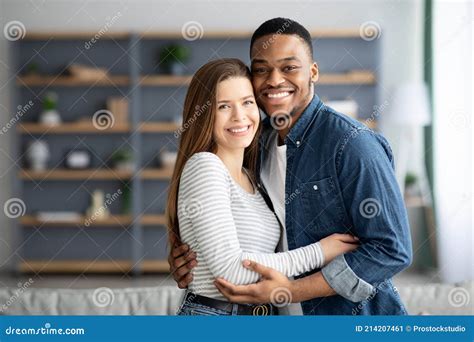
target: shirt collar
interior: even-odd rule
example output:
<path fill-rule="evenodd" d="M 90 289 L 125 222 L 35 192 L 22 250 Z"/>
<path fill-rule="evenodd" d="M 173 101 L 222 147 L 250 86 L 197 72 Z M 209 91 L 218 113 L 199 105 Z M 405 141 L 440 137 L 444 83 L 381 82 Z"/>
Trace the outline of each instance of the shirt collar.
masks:
<path fill-rule="evenodd" d="M 322 103 L 318 96 L 314 94 L 313 98 L 306 108 L 304 110 L 297 121 L 290 130 L 285 140 L 289 140 L 298 145 L 302 142 L 305 136 L 311 122 L 312 122 L 322 105 Z"/>

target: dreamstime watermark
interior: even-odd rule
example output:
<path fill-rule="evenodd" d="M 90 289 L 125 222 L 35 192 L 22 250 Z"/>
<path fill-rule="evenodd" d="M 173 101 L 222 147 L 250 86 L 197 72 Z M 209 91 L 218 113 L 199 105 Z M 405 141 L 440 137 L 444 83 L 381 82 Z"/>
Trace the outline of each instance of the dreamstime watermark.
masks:
<path fill-rule="evenodd" d="M 5 334 L 8 335 L 85 335 L 85 329 L 81 328 L 53 328 L 50 323 L 44 323 L 44 327 L 36 328 L 17 328 L 10 326 L 7 328 L 5 328 Z"/>
<path fill-rule="evenodd" d="M 182 36 L 185 40 L 190 41 L 194 41 L 202 38 L 204 34 L 204 30 L 202 25 L 199 22 L 195 21 L 188 21 L 183 25 L 181 30 Z"/>
<path fill-rule="evenodd" d="M 367 198 L 362 201 L 361 202 L 359 206 L 359 211 L 361 215 L 365 218 L 369 219 L 374 218 L 374 217 L 379 215 L 381 211 L 381 204 L 377 199 L 373 198 Z"/>
<path fill-rule="evenodd" d="M 4 35 L 7 40 L 12 41 L 16 41 L 24 38 L 26 34 L 26 29 L 23 23 L 19 21 L 15 20 L 7 23 L 4 27 Z"/>
<path fill-rule="evenodd" d="M 469 305 L 470 300 L 470 294 L 468 290 L 462 287 L 456 287 L 451 290 L 448 294 L 448 301 L 450 305 L 456 308 L 458 308 Z"/>
<path fill-rule="evenodd" d="M 16 124 L 24 114 L 25 114 L 34 106 L 34 102 L 30 100 L 31 101 L 27 102 L 24 106 L 22 105 L 17 106 L 17 110 L 14 116 L 2 127 L 0 131 L 0 135 L 2 135 L 8 132 L 8 130 Z"/>
<path fill-rule="evenodd" d="M 290 26 L 292 22 L 293 21 L 286 19 L 288 20 L 285 20 L 281 27 L 273 34 L 272 33 L 271 37 L 264 41 L 262 46 L 265 51 L 270 45 L 274 43 L 275 39 L 280 35 L 284 34 L 285 32 Z"/>
<path fill-rule="evenodd" d="M 91 216 L 86 219 L 84 225 L 87 227 L 91 225 L 94 221 L 101 217 L 105 210 L 107 210 L 110 205 L 121 195 L 122 195 L 122 190 L 118 189 L 116 192 L 111 195 L 107 193 L 104 203 L 101 207 L 94 211 L 94 212 Z"/>
<path fill-rule="evenodd" d="M 379 106 L 380 105 L 374 105 L 373 108 L 372 112 L 369 118 L 365 119 L 364 122 L 367 125 L 377 120 L 378 116 L 379 118 L 382 112 L 383 113 L 386 109 L 388 107 L 389 103 L 386 99 L 384 102 L 384 103 Z"/>
<path fill-rule="evenodd" d="M 88 41 L 84 43 L 84 46 L 86 50 L 88 50 L 104 35 L 109 31 L 110 27 L 121 17 L 122 17 L 122 13 L 119 11 L 112 17 L 106 17 L 106 22 L 104 26 Z"/>
<path fill-rule="evenodd" d="M 368 21 L 363 23 L 362 23 L 359 28 L 359 34 L 362 39 L 366 41 L 372 41 L 378 39 L 381 35 L 381 30 L 380 26 L 377 22 L 373 21 Z"/>
<path fill-rule="evenodd" d="M 106 287 L 101 287 L 94 290 L 92 299 L 94 304 L 95 305 L 99 307 L 104 307 L 109 306 L 114 302 L 115 296 L 113 292 L 110 288 Z"/>
<path fill-rule="evenodd" d="M 26 206 L 24 202 L 24 201 L 19 198 L 9 198 L 4 204 L 4 212 L 7 217 L 14 219 L 24 215 L 26 211 Z"/>
<path fill-rule="evenodd" d="M 292 118 L 290 114 L 286 112 L 274 112 L 270 117 L 270 123 L 272 127 L 276 130 L 283 130 L 288 128 L 291 127 L 292 122 Z"/>
<path fill-rule="evenodd" d="M 186 122 L 182 124 L 182 126 L 177 129 L 174 133 L 174 138 L 178 138 L 196 121 L 198 117 L 199 117 L 208 110 L 208 109 L 211 105 L 211 101 L 209 99 L 203 106 L 197 105 L 195 106 L 195 110 L 193 116 L 186 121 Z"/>
<path fill-rule="evenodd" d="M 115 119 L 112 112 L 111 112 L 107 110 L 103 109 L 94 113 L 92 118 L 92 122 L 94 127 L 99 130 L 105 130 L 114 126 L 115 120 Z"/>
<path fill-rule="evenodd" d="M 278 287 L 274 289 L 273 289 L 270 295 L 270 303 L 275 306 L 278 307 L 284 307 L 289 305 L 292 301 L 292 296 L 291 292 L 288 288 L 284 287 Z"/>
<path fill-rule="evenodd" d="M 288 205 L 296 198 L 301 194 L 301 192 L 298 187 L 297 189 L 288 196 L 285 196 L 285 205 Z"/>
<path fill-rule="evenodd" d="M 457 130 L 463 130 L 470 129 L 471 127 L 471 123 L 470 118 L 463 109 L 456 109 L 448 115 L 449 119 L 449 124 L 454 128 Z"/>
<path fill-rule="evenodd" d="M 202 213 L 203 208 L 199 200 L 198 200 L 194 198 L 191 198 L 186 201 L 184 208 L 184 213 L 192 220 L 198 218 Z"/>
<path fill-rule="evenodd" d="M 384 289 L 385 287 L 389 286 L 389 281 L 388 279 L 376 285 L 372 293 L 364 300 L 360 302 L 357 306 L 352 309 L 352 315 L 356 315 L 374 298 L 379 292 L 379 291 Z M 398 290 L 394 287 L 393 286 L 394 292 Z"/>
<path fill-rule="evenodd" d="M 19 282 L 18 284 L 18 288 L 14 291 L 13 295 L 9 297 L 5 303 L 0 307 L 0 313 L 2 313 L 6 311 L 10 306 L 18 300 L 21 296 L 34 282 L 32 278 L 29 278 L 28 281 L 27 281 L 23 283 Z"/>

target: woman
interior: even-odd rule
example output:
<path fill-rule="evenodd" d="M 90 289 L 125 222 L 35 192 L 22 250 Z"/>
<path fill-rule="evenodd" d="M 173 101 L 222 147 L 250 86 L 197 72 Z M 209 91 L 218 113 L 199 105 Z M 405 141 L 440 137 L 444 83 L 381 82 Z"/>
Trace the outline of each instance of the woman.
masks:
<path fill-rule="evenodd" d="M 255 306 L 228 303 L 213 284 L 215 278 L 221 277 L 235 284 L 246 284 L 258 282 L 258 274 L 243 267 L 242 262 L 249 259 L 275 269 L 290 277 L 298 275 L 321 267 L 338 255 L 355 249 L 356 238 L 345 234 L 336 234 L 313 244 L 287 252 L 274 253 L 280 237 L 280 226 L 275 215 L 269 208 L 255 185 L 255 174 L 260 126 L 260 115 L 254 96 L 248 68 L 239 59 L 220 59 L 208 63 L 199 69 L 192 79 L 185 101 L 183 116 L 183 127 L 179 150 L 170 188 L 167 209 L 169 234 L 177 236 L 197 254 L 197 265 L 194 270 L 194 275 L 178 315 L 236 315 L 255 314 Z M 273 305 L 268 305 L 256 311 L 275 314 Z"/>

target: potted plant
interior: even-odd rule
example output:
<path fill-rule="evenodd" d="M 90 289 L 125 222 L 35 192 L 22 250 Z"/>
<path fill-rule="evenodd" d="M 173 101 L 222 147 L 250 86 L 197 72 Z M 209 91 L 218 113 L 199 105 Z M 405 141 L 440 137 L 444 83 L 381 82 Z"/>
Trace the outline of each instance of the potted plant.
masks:
<path fill-rule="evenodd" d="M 405 177 L 405 196 L 408 197 L 412 197 L 417 195 L 416 190 L 416 184 L 418 180 L 417 176 L 413 173 L 412 172 L 408 172 Z"/>
<path fill-rule="evenodd" d="M 132 150 L 123 149 L 119 149 L 112 153 L 112 154 L 110 158 L 112 163 L 113 167 L 119 170 L 132 171 L 133 171 L 133 155 L 131 151 Z"/>
<path fill-rule="evenodd" d="M 61 122 L 61 118 L 57 109 L 58 97 L 56 93 L 52 92 L 48 92 L 43 99 L 42 106 L 43 104 L 43 110 L 41 114 L 39 119 L 40 123 L 47 125 L 59 125 Z"/>
<path fill-rule="evenodd" d="M 184 64 L 189 60 L 190 56 L 190 49 L 184 45 L 176 44 L 170 44 L 162 48 L 160 52 L 159 57 L 159 65 L 166 73 L 174 75 L 183 75 L 185 72 Z"/>

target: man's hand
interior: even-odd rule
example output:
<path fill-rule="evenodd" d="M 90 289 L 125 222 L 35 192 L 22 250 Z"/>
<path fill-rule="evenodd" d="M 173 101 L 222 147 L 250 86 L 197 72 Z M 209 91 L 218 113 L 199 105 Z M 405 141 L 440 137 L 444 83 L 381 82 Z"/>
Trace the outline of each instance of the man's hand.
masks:
<path fill-rule="evenodd" d="M 197 266 L 196 254 L 191 250 L 187 244 L 182 244 L 174 235 L 170 237 L 170 244 L 171 248 L 170 253 L 168 257 L 168 262 L 170 266 L 170 271 L 172 274 L 174 279 L 177 283 L 179 288 L 183 289 L 187 287 L 191 282 L 193 278 L 191 271 L 193 268 Z"/>
<path fill-rule="evenodd" d="M 252 261 L 246 260 L 243 263 L 244 267 L 258 273 L 262 276 L 258 283 L 247 285 L 235 285 L 221 278 L 217 278 L 214 283 L 218 289 L 229 301 L 234 303 L 257 304 L 261 304 L 270 303 L 282 306 L 286 305 L 293 301 L 292 290 L 292 282 L 283 274 L 271 268 L 264 266 Z"/>

